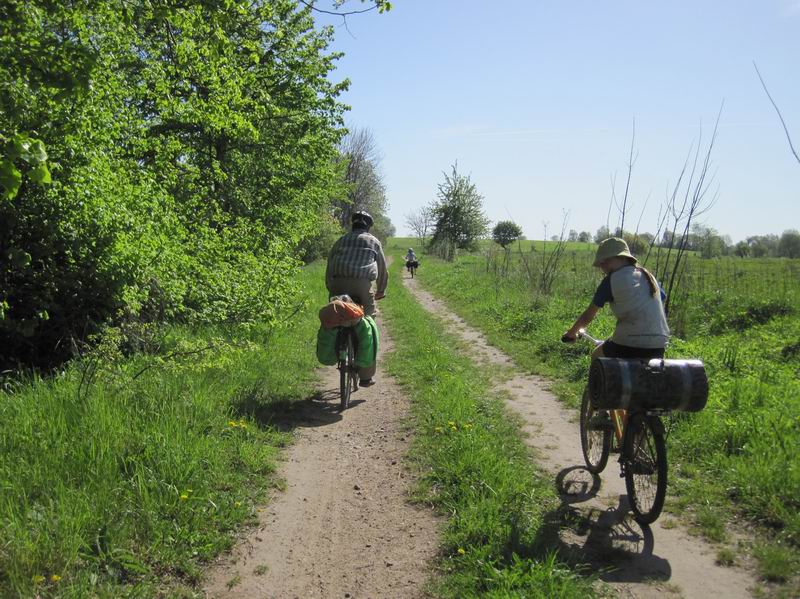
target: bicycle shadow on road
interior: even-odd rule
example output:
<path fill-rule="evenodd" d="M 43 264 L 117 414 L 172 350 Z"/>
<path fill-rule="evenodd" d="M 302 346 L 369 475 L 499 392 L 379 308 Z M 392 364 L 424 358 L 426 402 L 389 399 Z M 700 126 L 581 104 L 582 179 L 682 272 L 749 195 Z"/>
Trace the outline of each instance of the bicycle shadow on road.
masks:
<path fill-rule="evenodd" d="M 291 399 L 278 396 L 265 396 L 257 390 L 244 390 L 232 402 L 235 416 L 239 417 L 248 416 L 260 426 L 271 426 L 283 431 L 289 431 L 299 428 L 309 428 L 329 425 L 342 420 L 343 415 L 340 411 L 339 388 L 320 390 L 303 400 Z M 353 395 L 350 405 L 351 409 L 364 402 Z"/>
<path fill-rule="evenodd" d="M 627 496 L 619 495 L 616 506 L 605 508 L 598 505 L 597 494 L 601 485 L 599 476 L 591 473 L 582 466 L 572 466 L 559 471 L 555 481 L 562 505 L 545 516 L 545 526 L 549 527 L 553 542 L 558 546 L 559 554 L 569 556 L 571 561 L 589 566 L 605 582 L 618 582 L 664 581 L 671 578 L 672 571 L 668 560 L 654 554 L 655 542 L 650 526 L 638 524 L 631 516 Z"/>

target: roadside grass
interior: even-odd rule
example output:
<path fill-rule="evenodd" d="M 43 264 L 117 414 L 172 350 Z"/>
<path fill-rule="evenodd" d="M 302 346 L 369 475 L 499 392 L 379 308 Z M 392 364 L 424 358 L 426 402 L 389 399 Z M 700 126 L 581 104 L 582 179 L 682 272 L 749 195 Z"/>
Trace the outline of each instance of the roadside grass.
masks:
<path fill-rule="evenodd" d="M 390 278 L 389 298 L 380 308 L 391 325 L 396 342 L 394 352 L 385 358 L 387 368 L 404 386 L 412 398 L 416 434 L 412 453 L 422 477 L 418 498 L 431 504 L 448 518 L 443 535 L 439 567 L 441 575 L 435 582 L 434 594 L 444 597 L 593 597 L 592 580 L 577 571 L 550 549 L 556 544 L 559 501 L 550 481 L 536 472 L 521 437 L 518 422 L 506 411 L 503 401 L 490 391 L 490 371 L 475 365 L 441 323 L 425 311 L 404 288 L 397 268 Z"/>
<path fill-rule="evenodd" d="M 140 597 L 193 595 L 201 578 L 201 566 L 232 545 L 238 527 L 256 519 L 255 506 L 270 486 L 278 483 L 273 475 L 278 454 L 292 436 L 271 423 L 313 390 L 316 359 L 306 340 L 314 338 L 317 323 L 315 306 L 323 300 L 322 269 L 317 264 L 303 271 L 303 298 L 314 298 L 283 330 L 255 327 L 246 331 L 175 328 L 163 332 L 159 352 L 122 357 L 112 334 L 89 355 L 68 365 L 62 374 L 48 379 L 31 377 L 0 393 L 0 529 L 0 596 L 51 597 Z"/>
<path fill-rule="evenodd" d="M 698 357 L 704 360 L 711 384 L 708 407 L 698 414 L 675 414 L 669 425 L 670 478 L 668 508 L 687 516 L 703 535 L 715 542 L 731 542 L 726 528 L 742 515 L 751 522 L 766 545 L 778 544 L 797 558 L 800 554 L 800 390 L 800 281 L 790 276 L 800 263 L 783 260 L 758 261 L 766 285 L 758 285 L 759 270 L 749 268 L 747 260 L 740 260 L 737 272 L 748 276 L 733 276 L 726 287 L 693 291 L 689 288 L 683 314 L 689 338 L 674 337 L 667 357 Z M 559 273 L 559 292 L 546 296 L 535 293 L 517 277 L 498 277 L 485 267 L 485 259 L 476 255 L 461 256 L 452 264 L 424 255 L 417 274 L 419 283 L 447 302 L 448 306 L 486 334 L 489 341 L 509 354 L 522 369 L 555 378 L 551 388 L 569 405 L 576 406 L 589 369 L 588 347 L 560 344 L 559 337 L 589 302 L 592 290 L 580 281 L 570 288 L 570 267 Z M 592 325 L 592 334 L 603 339 L 612 333 L 613 321 L 606 309 Z M 762 578 L 775 579 L 763 560 L 756 560 Z M 794 588 L 798 578 L 796 571 L 788 584 Z M 722 286 L 726 281 L 714 279 L 713 285 Z"/>

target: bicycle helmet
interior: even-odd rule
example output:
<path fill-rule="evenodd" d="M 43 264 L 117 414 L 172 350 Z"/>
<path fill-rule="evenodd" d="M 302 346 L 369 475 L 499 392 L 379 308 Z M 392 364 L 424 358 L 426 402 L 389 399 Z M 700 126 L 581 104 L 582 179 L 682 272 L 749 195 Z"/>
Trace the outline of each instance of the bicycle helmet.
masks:
<path fill-rule="evenodd" d="M 368 212 L 364 211 L 358 211 L 353 213 L 351 217 L 351 222 L 354 227 L 359 224 L 368 229 L 373 225 L 374 221 L 372 217 Z"/>

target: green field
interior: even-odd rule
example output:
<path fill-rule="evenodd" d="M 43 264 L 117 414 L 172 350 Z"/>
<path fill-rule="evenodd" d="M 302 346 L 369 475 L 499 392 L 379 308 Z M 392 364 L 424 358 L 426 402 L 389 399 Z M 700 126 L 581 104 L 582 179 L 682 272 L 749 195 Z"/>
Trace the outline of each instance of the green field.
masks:
<path fill-rule="evenodd" d="M 238 526 L 255 519 L 255 508 L 269 488 L 279 483 L 273 475 L 279 451 L 292 437 L 269 422 L 292 408 L 292 402 L 307 397 L 314 388 L 316 360 L 308 345 L 318 326 L 316 307 L 323 301 L 322 270 L 317 264 L 301 272 L 305 308 L 283 328 L 268 330 L 262 327 L 232 330 L 161 328 L 150 338 L 137 337 L 145 350 L 124 358 L 116 335 L 109 331 L 99 347 L 52 379 L 33 378 L 8 384 L 0 394 L 0 531 L 0 597 L 118 597 L 192 594 L 206 562 L 231 545 Z"/>
<path fill-rule="evenodd" d="M 781 259 L 702 259 L 691 256 L 670 315 L 674 336 L 667 356 L 702 358 L 711 380 L 708 408 L 698 414 L 674 416 L 668 438 L 671 473 L 669 508 L 684 514 L 710 539 L 721 542 L 730 538 L 725 527 L 742 515 L 761 531 L 751 553 L 760 560 L 762 574 L 772 580 L 789 580 L 797 570 L 797 550 L 800 545 L 800 351 L 800 261 Z M 590 267 L 593 250 L 569 250 L 563 254 L 549 294 L 538 287 L 539 262 L 512 253 L 506 264 L 502 253 L 484 245 L 483 251 L 461 255 L 451 264 L 423 254 L 418 275 L 420 282 L 487 334 L 491 342 L 508 352 L 524 369 L 557 378 L 555 389 L 566 402 L 575 406 L 589 369 L 588 349 L 584 345 L 564 345 L 558 339 L 589 302 L 601 275 Z M 614 321 L 606 309 L 591 327 L 596 337 L 609 336 Z M 399 252 L 413 241 L 398 238 L 392 245 Z"/>

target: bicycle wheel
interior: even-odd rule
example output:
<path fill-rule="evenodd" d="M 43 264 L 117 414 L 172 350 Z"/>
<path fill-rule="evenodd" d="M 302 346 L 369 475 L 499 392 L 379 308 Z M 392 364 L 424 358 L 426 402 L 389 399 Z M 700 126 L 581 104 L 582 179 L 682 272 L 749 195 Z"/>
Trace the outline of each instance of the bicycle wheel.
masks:
<path fill-rule="evenodd" d="M 641 524 L 650 524 L 657 519 L 663 509 L 667 483 L 667 463 L 666 446 L 659 417 L 637 413 L 630 416 L 626 425 L 623 463 L 627 493 L 635 520 Z"/>
<path fill-rule="evenodd" d="M 344 343 L 340 351 L 339 367 L 340 373 L 340 409 L 343 411 L 349 407 L 351 390 L 353 382 L 354 362 L 354 349 L 351 331 L 345 330 L 343 333 L 345 337 Z"/>
<path fill-rule="evenodd" d="M 582 451 L 587 469 L 591 472 L 596 474 L 603 471 L 607 463 L 611 445 L 612 427 L 610 419 L 599 424 L 595 421 L 602 419 L 602 414 L 592 408 L 590 395 L 588 387 L 584 390 L 580 411 L 580 434 Z"/>

